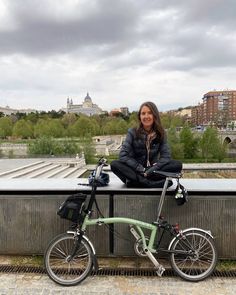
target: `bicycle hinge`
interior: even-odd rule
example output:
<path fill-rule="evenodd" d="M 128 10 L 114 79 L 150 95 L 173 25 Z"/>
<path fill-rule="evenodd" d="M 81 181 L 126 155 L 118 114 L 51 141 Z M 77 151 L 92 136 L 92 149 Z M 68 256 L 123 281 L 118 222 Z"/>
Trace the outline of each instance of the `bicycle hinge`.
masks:
<path fill-rule="evenodd" d="M 137 233 L 137 232 L 134 227 L 135 226 L 129 225 L 130 229 L 130 231 L 137 241 L 138 240 L 142 237 Z"/>
<path fill-rule="evenodd" d="M 162 275 L 165 270 L 165 269 L 155 258 L 151 252 L 147 249 L 145 249 L 145 251 L 147 255 L 154 265 L 156 269 L 156 272 L 159 277 L 163 276 Z"/>

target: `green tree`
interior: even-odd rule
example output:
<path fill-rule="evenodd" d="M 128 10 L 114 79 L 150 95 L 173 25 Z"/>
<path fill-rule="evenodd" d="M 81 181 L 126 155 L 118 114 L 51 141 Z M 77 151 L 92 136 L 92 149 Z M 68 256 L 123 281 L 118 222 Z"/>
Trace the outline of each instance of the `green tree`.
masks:
<path fill-rule="evenodd" d="M 198 149 L 198 139 L 194 137 L 194 135 L 189 126 L 185 125 L 183 128 L 180 132 L 179 137 L 180 135 L 180 144 L 181 142 L 183 146 L 184 156 L 185 159 L 191 159 L 196 157 Z"/>
<path fill-rule="evenodd" d="M 94 115 L 93 118 L 94 121 L 96 126 L 96 135 L 104 135 L 104 127 L 106 123 L 109 119 L 108 114 L 102 114 L 100 115 Z"/>
<path fill-rule="evenodd" d="M 130 128 L 134 128 L 138 126 L 139 125 L 138 114 L 137 112 L 132 112 L 130 116 L 129 115 L 128 126 Z"/>
<path fill-rule="evenodd" d="M 54 152 L 59 150 L 57 149 L 59 149 L 55 142 L 52 138 L 44 137 L 40 137 L 33 142 L 29 144 L 29 154 L 38 155 L 51 155 L 56 153 Z"/>
<path fill-rule="evenodd" d="M 5 137 L 10 136 L 12 135 L 13 123 L 10 117 L 1 117 L 0 120 L 0 137 L 3 138 L 7 138 Z"/>
<path fill-rule="evenodd" d="M 32 112 L 28 114 L 27 113 L 26 120 L 32 122 L 34 124 L 36 124 L 39 118 L 39 113 L 37 112 L 33 113 L 35 112 Z"/>
<path fill-rule="evenodd" d="M 72 141 L 66 140 L 59 140 L 61 141 L 52 138 L 46 137 L 42 137 L 37 139 L 33 142 L 29 144 L 29 153 L 35 155 L 76 155 L 76 154 L 81 152 L 81 149 L 78 144 Z"/>
<path fill-rule="evenodd" d="M 110 135 L 111 134 L 126 134 L 127 132 L 128 126 L 127 122 L 123 118 L 117 117 L 113 117 L 108 120 L 104 126 L 104 134 Z"/>
<path fill-rule="evenodd" d="M 29 122 L 24 119 L 20 119 L 14 124 L 13 129 L 13 133 L 12 131 L 13 136 L 15 136 L 21 138 L 32 138 L 34 133 L 33 132 L 33 125 Z"/>
<path fill-rule="evenodd" d="M 104 134 L 108 135 L 111 134 L 115 134 L 115 125 L 114 120 L 110 120 L 106 122 L 103 129 L 104 129 Z"/>
<path fill-rule="evenodd" d="M 52 110 L 47 113 L 49 117 L 49 118 L 56 119 L 62 118 L 65 113 L 64 111 L 60 111 L 58 112 L 54 110 Z"/>
<path fill-rule="evenodd" d="M 184 157 L 183 145 L 180 142 L 179 137 L 176 131 L 176 128 L 172 128 L 174 127 L 168 129 L 168 133 L 167 137 L 168 141 L 171 151 L 171 155 L 173 159 L 183 159 Z"/>
<path fill-rule="evenodd" d="M 80 154 L 82 150 L 76 142 L 67 140 L 63 140 L 65 141 L 61 141 L 60 143 L 63 149 L 63 154 L 66 155 L 73 155 Z"/>
<path fill-rule="evenodd" d="M 182 117 L 178 115 L 174 114 L 174 112 L 168 112 L 164 113 L 160 113 L 161 121 L 165 129 L 168 129 L 172 127 L 179 127 L 183 126 L 184 122 L 183 117 Z"/>
<path fill-rule="evenodd" d="M 215 149 L 213 153 L 213 157 L 219 161 L 217 162 L 220 162 L 221 164 L 222 160 L 226 157 L 227 145 L 227 143 L 221 143 L 219 140 L 217 149 Z"/>
<path fill-rule="evenodd" d="M 217 129 L 209 127 L 204 131 L 204 132 L 200 141 L 200 146 L 202 154 L 202 156 L 205 160 L 206 163 L 210 158 L 217 159 L 218 161 L 222 161 L 225 156 L 226 151 L 226 147 L 225 146 L 220 140 Z"/>
<path fill-rule="evenodd" d="M 50 137 L 50 131 L 49 127 L 48 120 L 43 119 L 39 119 L 37 123 L 34 128 L 34 134 L 36 138 L 41 137 Z"/>
<path fill-rule="evenodd" d="M 72 113 L 66 113 L 68 114 L 64 114 L 61 120 L 62 123 L 65 128 L 67 128 L 72 125 L 76 122 L 77 118 L 76 114 Z"/>
<path fill-rule="evenodd" d="M 36 137 L 51 137 L 56 138 L 63 137 L 64 135 L 65 130 L 64 127 L 59 119 L 39 119 L 39 120 L 35 126 L 34 131 L 35 138 Z"/>
<path fill-rule="evenodd" d="M 117 120 L 116 129 L 116 134 L 126 134 L 127 132 L 128 127 L 127 122 L 123 119 L 121 118 Z"/>
<path fill-rule="evenodd" d="M 86 116 L 81 116 L 71 127 L 70 125 L 68 129 L 68 133 L 70 136 L 81 137 L 92 136 L 96 134 L 96 127 L 97 129 L 96 123 Z"/>
<path fill-rule="evenodd" d="M 50 136 L 56 138 L 64 137 L 65 132 L 64 125 L 63 127 L 62 123 L 60 119 L 52 119 L 48 121 L 50 132 Z"/>
<path fill-rule="evenodd" d="M 84 154 L 85 159 L 86 163 L 87 164 L 91 164 L 96 162 L 95 160 L 95 156 L 96 152 L 94 144 L 92 140 L 92 137 L 88 136 L 85 136 L 85 137 L 81 139 L 81 147 Z"/>

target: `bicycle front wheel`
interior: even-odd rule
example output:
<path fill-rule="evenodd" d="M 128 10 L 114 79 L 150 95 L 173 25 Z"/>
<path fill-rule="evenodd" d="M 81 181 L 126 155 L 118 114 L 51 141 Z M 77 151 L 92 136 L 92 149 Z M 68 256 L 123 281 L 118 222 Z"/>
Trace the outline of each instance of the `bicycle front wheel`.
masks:
<path fill-rule="evenodd" d="M 192 229 L 183 233 L 183 237 L 179 238 L 175 238 L 170 250 L 175 252 L 170 254 L 170 262 L 172 267 L 177 274 L 184 279 L 190 281 L 199 281 L 204 279 L 211 275 L 217 263 L 217 253 L 214 241 L 206 232 L 200 230 L 196 230 Z"/>
<path fill-rule="evenodd" d="M 90 273 L 92 269 L 93 265 L 93 255 L 91 247 L 86 239 L 82 238 L 79 248 L 72 260 L 70 256 L 73 252 L 76 242 L 77 242 L 73 235 L 65 233 L 58 236 L 53 240 L 51 242 L 45 252 L 44 259 L 45 266 L 48 276 L 55 282 L 61 285 L 68 286 L 76 285 L 85 279 Z"/>

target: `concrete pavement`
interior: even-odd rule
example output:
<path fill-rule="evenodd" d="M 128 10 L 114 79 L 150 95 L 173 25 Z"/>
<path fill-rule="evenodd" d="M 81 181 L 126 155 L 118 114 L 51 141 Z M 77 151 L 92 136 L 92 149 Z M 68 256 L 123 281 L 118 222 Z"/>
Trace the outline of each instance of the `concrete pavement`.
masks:
<path fill-rule="evenodd" d="M 177 277 L 165 277 L 161 278 L 157 277 L 144 277 L 106 276 L 91 276 L 89 277 L 79 285 L 72 287 L 63 287 L 54 283 L 44 274 L 35 274 L 23 273 L 25 274 L 0 273 L 0 295 L 47 295 L 62 294 L 91 295 L 190 295 L 236 295 L 236 278 L 221 278 L 211 277 L 201 282 L 195 283 L 187 282 Z"/>

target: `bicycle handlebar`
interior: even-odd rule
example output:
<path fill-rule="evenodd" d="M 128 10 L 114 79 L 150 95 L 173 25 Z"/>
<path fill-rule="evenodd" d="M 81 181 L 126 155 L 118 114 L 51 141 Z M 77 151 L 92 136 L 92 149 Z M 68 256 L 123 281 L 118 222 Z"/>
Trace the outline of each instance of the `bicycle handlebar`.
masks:
<path fill-rule="evenodd" d="M 107 159 L 103 158 L 100 158 L 98 162 L 97 166 L 95 170 L 95 174 L 94 179 L 97 180 L 101 174 L 103 167 L 108 165 L 107 163 Z"/>

